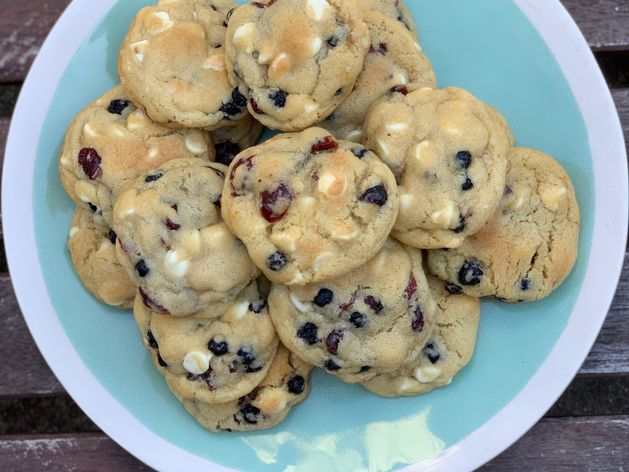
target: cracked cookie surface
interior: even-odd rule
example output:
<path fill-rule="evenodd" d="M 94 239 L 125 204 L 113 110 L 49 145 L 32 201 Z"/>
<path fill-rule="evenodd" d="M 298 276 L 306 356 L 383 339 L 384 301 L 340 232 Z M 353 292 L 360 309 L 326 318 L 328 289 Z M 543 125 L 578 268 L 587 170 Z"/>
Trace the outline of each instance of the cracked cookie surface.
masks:
<path fill-rule="evenodd" d="M 118 261 L 116 255 L 115 246 L 117 235 L 108 227 L 96 222 L 94 216 L 91 211 L 81 208 L 77 208 L 74 214 L 69 232 L 68 247 L 74 267 L 85 289 L 92 294 L 99 300 L 109 305 L 124 309 L 131 308 L 138 289 L 129 277 L 126 271 Z"/>
<path fill-rule="evenodd" d="M 279 135 L 260 145 L 248 149 L 237 157 L 229 168 L 222 199 L 222 215 L 229 227 L 245 244 L 253 260 L 271 281 L 293 285 L 328 279 L 346 272 L 361 265 L 376 254 L 383 245 L 394 222 L 398 211 L 397 189 L 393 173 L 371 152 L 357 144 L 336 140 L 324 129 L 312 128 L 301 133 Z"/>
<path fill-rule="evenodd" d="M 274 284 L 269 297 L 270 313 L 281 340 L 288 348 L 310 363 L 323 368 L 350 383 L 364 382 L 381 373 L 390 372 L 416 359 L 432 332 L 434 321 L 435 303 L 429 291 L 422 267 L 422 256 L 420 250 L 404 246 L 389 238 L 381 251 L 366 264 L 336 279 L 300 287 L 290 287 Z"/>
<path fill-rule="evenodd" d="M 230 0 L 163 0 L 155 5 L 142 9 L 136 17 L 120 49 L 119 60 L 119 74 L 122 83 L 136 102 L 141 103 L 152 119 L 171 127 L 201 128 L 214 129 L 246 116 L 246 100 L 231 85 L 228 79 L 225 61 L 225 38 L 227 15 L 237 5 Z"/>
<path fill-rule="evenodd" d="M 411 85 L 392 91 L 371 108 L 365 123 L 365 146 L 374 150 L 392 170 L 399 184 L 400 212 L 391 235 L 406 244 L 423 249 L 451 248 L 460 246 L 465 238 L 481 230 L 495 211 L 503 191 L 507 167 L 507 158 L 513 139 L 506 121 L 492 108 L 462 89 L 452 88 L 434 90 Z"/>
<path fill-rule="evenodd" d="M 240 291 L 252 281 L 259 273 L 247 253 L 245 246 L 230 232 L 220 216 L 220 203 L 226 167 L 220 164 L 196 159 L 181 159 L 172 161 L 140 177 L 119 196 L 114 207 L 114 229 L 118 236 L 117 246 L 118 258 L 138 285 L 145 304 L 154 311 L 180 316 L 192 315 L 210 317 L 220 316 Z"/>
<path fill-rule="evenodd" d="M 264 379 L 270 367 L 278 345 L 278 339 L 269 315 L 266 300 L 261 297 L 254 282 L 242 291 L 223 315 L 215 319 L 188 317 L 174 317 L 153 312 L 146 307 L 140 295 L 135 300 L 134 315 L 145 346 L 149 351 L 156 367 L 165 377 L 170 389 L 181 399 L 196 400 L 212 404 L 229 402 L 249 393 Z"/>
<path fill-rule="evenodd" d="M 275 426 L 285 418 L 292 408 L 306 399 L 310 389 L 310 374 L 312 367 L 292 354 L 281 343 L 266 375 L 262 382 L 249 393 L 235 401 L 223 404 L 213 405 L 196 400 L 182 400 L 184 407 L 202 426 L 211 431 L 250 431 L 267 429 Z"/>
<path fill-rule="evenodd" d="M 507 302 L 532 301 L 546 297 L 562 283 L 572 270 L 577 257 L 580 216 L 573 186 L 568 175 L 558 162 L 544 152 L 523 148 L 514 148 L 509 158 L 510 166 L 500 205 L 491 220 L 480 232 L 469 238 L 458 249 L 429 251 L 428 266 L 430 271 L 467 294 L 474 296 L 494 296 Z"/>
<path fill-rule="evenodd" d="M 241 6 L 231 15 L 227 32 L 227 65 L 230 79 L 248 99 L 248 108 L 252 115 L 267 127 L 285 131 L 300 131 L 319 122 L 329 115 L 350 93 L 362 68 L 369 45 L 367 29 L 353 0 L 266 0 Z"/>
<path fill-rule="evenodd" d="M 417 361 L 393 373 L 377 376 L 362 385 L 368 390 L 384 397 L 420 395 L 450 384 L 454 376 L 466 366 L 472 358 L 475 348 L 480 318 L 480 303 L 479 299 L 448 291 L 443 281 L 428 274 L 427 281 L 432 295 L 436 302 L 435 325 L 433 333 L 424 347 Z"/>
<path fill-rule="evenodd" d="M 143 173 L 173 159 L 197 157 L 214 161 L 214 147 L 207 132 L 196 130 L 173 130 L 153 122 L 131 100 L 126 92 L 120 87 L 116 87 L 88 106 L 73 119 L 67 130 L 58 168 L 62 184 L 66 192 L 78 206 L 90 210 L 101 222 L 111 225 L 113 202 L 123 188 Z"/>

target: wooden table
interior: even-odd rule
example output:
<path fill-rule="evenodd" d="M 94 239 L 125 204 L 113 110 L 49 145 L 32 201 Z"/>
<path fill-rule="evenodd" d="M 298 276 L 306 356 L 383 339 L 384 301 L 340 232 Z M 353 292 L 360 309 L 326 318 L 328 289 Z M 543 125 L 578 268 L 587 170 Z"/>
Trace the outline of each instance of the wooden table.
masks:
<path fill-rule="evenodd" d="M 0 470 L 87 470 L 92 471 L 141 470 L 146 468 L 100 431 L 71 400 L 44 362 L 25 325 L 12 288 L 3 249 L 0 259 Z M 629 253 L 626 253 L 622 278 L 606 322 L 595 346 L 571 386 L 540 422 L 516 444 L 485 467 L 485 471 L 618 471 L 629 470 Z M 16 2 L 5 2 L 0 17 L 0 153 L 2 153 L 13 107 L 22 82 L 41 43 L 69 0 L 20 0 Z M 562 0 L 581 28 L 605 73 L 622 119 L 626 138 L 629 143 L 629 0 Z"/>

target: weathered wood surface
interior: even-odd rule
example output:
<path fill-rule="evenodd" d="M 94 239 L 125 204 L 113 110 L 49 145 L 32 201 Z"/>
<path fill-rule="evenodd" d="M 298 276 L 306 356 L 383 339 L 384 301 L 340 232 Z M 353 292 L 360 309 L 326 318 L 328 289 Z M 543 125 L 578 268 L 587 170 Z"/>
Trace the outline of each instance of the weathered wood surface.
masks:
<path fill-rule="evenodd" d="M 22 0 L 18 2 L 11 2 L 11 8 L 4 9 L 0 19 L 0 82 L 22 81 L 25 76 L 44 39 L 62 11 L 69 4 L 69 0 L 49 0 L 45 2 L 38 0 Z M 625 0 L 563 0 L 563 3 L 579 25 L 594 50 L 615 50 L 626 48 L 629 44 L 629 3 Z"/>

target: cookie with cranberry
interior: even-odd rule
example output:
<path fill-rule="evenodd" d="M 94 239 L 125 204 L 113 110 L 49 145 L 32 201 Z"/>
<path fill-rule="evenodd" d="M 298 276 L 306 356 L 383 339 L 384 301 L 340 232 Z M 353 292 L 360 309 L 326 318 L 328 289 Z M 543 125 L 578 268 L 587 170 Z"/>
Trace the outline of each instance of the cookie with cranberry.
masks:
<path fill-rule="evenodd" d="M 493 296 L 507 302 L 532 301 L 544 298 L 561 285 L 573 268 L 577 257 L 580 220 L 579 209 L 571 180 L 561 165 L 546 153 L 526 148 L 514 148 L 509 158 L 510 168 L 498 210 L 482 230 L 466 240 L 458 249 L 430 251 L 428 257 L 429 270 L 470 296 Z"/>
<path fill-rule="evenodd" d="M 84 287 L 99 300 L 109 305 L 124 309 L 131 308 L 138 289 L 129 277 L 126 271 L 117 260 L 115 246 L 117 235 L 109 227 L 99 224 L 89 210 L 78 208 L 75 212 L 71 225 L 67 244 L 74 267 Z"/>
<path fill-rule="evenodd" d="M 252 284 L 242 291 L 223 315 L 215 319 L 188 317 L 175 317 L 153 312 L 147 308 L 140 295 L 135 299 L 134 316 L 141 332 L 144 345 L 149 350 L 156 366 L 164 376 L 169 386 L 181 399 L 194 400 L 215 404 L 229 402 L 249 393 L 265 378 L 275 354 L 279 342 L 269 316 L 266 300 L 260 296 L 256 284 Z"/>
<path fill-rule="evenodd" d="M 172 159 L 197 157 L 214 161 L 214 147 L 207 132 L 196 130 L 172 130 L 150 120 L 130 99 L 127 93 L 120 87 L 116 87 L 88 106 L 75 117 L 68 127 L 58 167 L 61 181 L 66 192 L 78 206 L 90 210 L 101 222 L 111 225 L 113 202 L 122 189 L 141 174 Z"/>
<path fill-rule="evenodd" d="M 371 108 L 365 123 L 365 145 L 376 153 L 392 170 L 398 180 L 400 196 L 400 212 L 392 236 L 410 246 L 427 249 L 459 247 L 466 238 L 480 231 L 492 216 L 501 198 L 507 170 L 507 159 L 513 140 L 508 124 L 498 112 L 462 89 L 452 88 L 435 90 L 414 85 L 393 90 Z"/>
<path fill-rule="evenodd" d="M 163 166 L 141 176 L 119 195 L 114 207 L 114 229 L 118 236 L 117 246 L 119 259 L 139 286 L 140 293 L 147 307 L 154 311 L 179 316 L 192 315 L 210 317 L 220 316 L 234 300 L 237 294 L 258 275 L 258 271 L 248 255 L 245 246 L 229 230 L 220 216 L 220 203 L 226 167 L 220 164 L 196 159 L 179 159 L 167 163 Z"/>
<path fill-rule="evenodd" d="M 211 132 L 212 141 L 214 142 L 216 153 L 216 161 L 220 163 L 228 166 L 239 153 L 255 144 L 260 137 L 263 131 L 263 126 L 249 115 L 230 126 L 226 126 L 218 129 Z"/>
<path fill-rule="evenodd" d="M 291 285 L 298 285 L 333 278 L 361 265 L 376 254 L 384 243 L 396 218 L 398 207 L 397 188 L 393 174 L 373 153 L 354 143 L 336 140 L 324 129 L 312 128 L 300 133 L 279 135 L 240 154 L 230 167 L 223 192 L 222 213 L 226 223 L 245 244 L 253 260 L 271 281 Z"/>
<path fill-rule="evenodd" d="M 247 97 L 249 110 L 254 117 L 269 128 L 285 131 L 300 131 L 323 120 L 349 95 L 361 70 L 369 46 L 368 33 L 354 0 L 265 0 L 244 5 L 235 10 L 229 21 L 226 43 L 227 63 L 230 81 Z"/>
<path fill-rule="evenodd" d="M 412 36 L 416 36 L 416 27 L 412 15 L 403 0 L 358 0 L 358 4 L 370 11 L 377 12 L 386 16 L 400 23 Z"/>
<path fill-rule="evenodd" d="M 119 75 L 123 85 L 136 102 L 141 103 L 151 118 L 170 127 L 202 128 L 215 129 L 241 119 L 246 115 L 246 99 L 229 83 L 225 62 L 225 36 L 228 12 L 236 5 L 230 0 L 162 0 L 155 5 L 142 9 L 135 19 L 120 49 L 119 58 Z"/>
<path fill-rule="evenodd" d="M 413 363 L 395 372 L 377 376 L 362 385 L 368 390 L 384 397 L 420 395 L 450 384 L 454 376 L 466 366 L 472 358 L 475 348 L 480 318 L 480 299 L 467 296 L 447 285 L 443 281 L 432 276 L 427 276 L 428 284 L 437 305 L 434 332 L 424 347 L 418 359 Z"/>
<path fill-rule="evenodd" d="M 395 371 L 404 365 L 415 362 L 432 332 L 434 323 L 435 303 L 429 291 L 422 267 L 422 256 L 420 250 L 404 246 L 390 238 L 379 253 L 364 265 L 338 278 L 318 283 L 289 287 L 274 283 L 269 297 L 270 313 L 280 338 L 285 345 L 307 362 L 320 367 L 350 383 L 364 382 L 379 374 Z"/>
<path fill-rule="evenodd" d="M 433 88 L 437 85 L 435 76 L 431 63 L 422 52 L 415 38 L 411 36 L 402 24 L 377 12 L 367 11 L 363 17 L 369 31 L 371 44 L 361 73 L 354 88 L 348 97 L 321 125 L 332 133 L 337 138 L 361 143 L 363 133 L 363 126 L 369 107 L 385 93 L 395 87 L 401 88 L 410 81 L 419 86 Z"/>
<path fill-rule="evenodd" d="M 310 374 L 312 367 L 293 354 L 280 344 L 276 354 L 266 376 L 262 381 L 253 391 L 234 401 L 222 404 L 209 404 L 196 400 L 182 400 L 184 407 L 202 426 L 211 431 L 252 431 L 272 428 L 278 424 L 285 418 L 292 408 L 306 399 L 310 389 Z"/>

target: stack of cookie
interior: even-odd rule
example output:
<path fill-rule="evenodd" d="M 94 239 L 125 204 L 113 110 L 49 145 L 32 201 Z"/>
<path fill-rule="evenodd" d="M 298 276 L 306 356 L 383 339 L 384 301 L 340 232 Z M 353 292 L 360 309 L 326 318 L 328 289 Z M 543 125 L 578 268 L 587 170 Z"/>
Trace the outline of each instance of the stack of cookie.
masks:
<path fill-rule="evenodd" d="M 139 12 L 119 52 L 120 85 L 82 111 L 69 126 L 59 166 L 63 186 L 78 206 L 67 244 L 84 287 L 106 304 L 133 309 L 143 342 L 173 393 L 196 420 L 211 431 L 271 428 L 307 396 L 312 365 L 382 396 L 419 395 L 448 384 L 473 356 L 480 315 L 480 297 L 491 296 L 507 302 L 539 300 L 551 293 L 569 274 L 577 256 L 579 215 L 572 184 L 559 164 L 543 152 L 515 147 L 508 123 L 498 112 L 461 88 L 437 89 L 433 68 L 417 42 L 413 20 L 400 0 L 264 0 L 237 7 L 231 0 L 164 0 Z M 255 146 L 263 127 L 285 132 Z"/>

